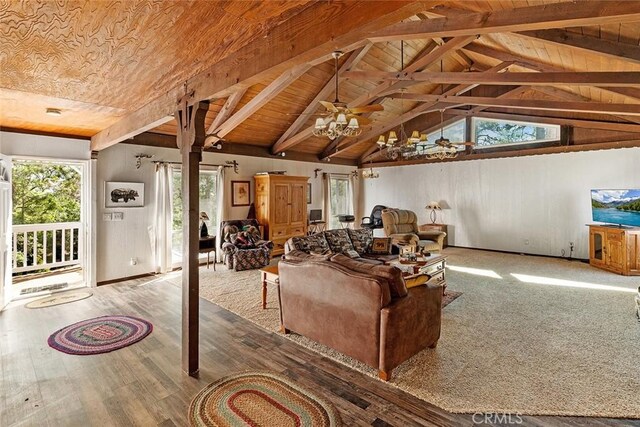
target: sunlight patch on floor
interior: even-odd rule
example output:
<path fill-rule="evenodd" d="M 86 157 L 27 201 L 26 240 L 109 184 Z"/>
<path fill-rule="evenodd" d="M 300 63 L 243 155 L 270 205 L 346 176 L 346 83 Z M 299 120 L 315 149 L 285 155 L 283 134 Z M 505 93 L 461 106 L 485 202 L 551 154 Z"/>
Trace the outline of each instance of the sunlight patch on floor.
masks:
<path fill-rule="evenodd" d="M 635 293 L 638 291 L 633 288 L 628 288 L 616 286 L 610 286 L 606 285 L 583 282 L 559 279 L 539 276 L 534 276 L 522 274 L 511 273 L 512 276 L 522 282 L 534 284 L 579 288 L 599 290 L 615 291 L 624 292 Z"/>
<path fill-rule="evenodd" d="M 457 266 L 447 264 L 447 268 L 454 271 L 470 274 L 499 279 L 503 278 L 493 270 L 481 269 L 467 267 Z"/>

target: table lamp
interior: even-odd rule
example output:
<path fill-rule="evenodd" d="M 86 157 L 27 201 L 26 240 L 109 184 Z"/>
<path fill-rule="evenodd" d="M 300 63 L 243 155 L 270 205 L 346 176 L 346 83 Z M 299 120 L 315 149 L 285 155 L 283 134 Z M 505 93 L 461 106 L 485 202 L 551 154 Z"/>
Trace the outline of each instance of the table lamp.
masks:
<path fill-rule="evenodd" d="M 436 210 L 440 210 L 442 209 L 438 202 L 434 201 L 430 201 L 424 209 L 431 210 L 430 214 L 430 218 L 433 224 L 435 224 L 437 218 L 436 214 Z"/>
<path fill-rule="evenodd" d="M 206 212 L 202 211 L 200 214 L 199 218 L 202 222 L 200 228 L 200 237 L 208 237 L 208 230 L 205 221 L 209 220 L 208 214 L 207 216 Z"/>

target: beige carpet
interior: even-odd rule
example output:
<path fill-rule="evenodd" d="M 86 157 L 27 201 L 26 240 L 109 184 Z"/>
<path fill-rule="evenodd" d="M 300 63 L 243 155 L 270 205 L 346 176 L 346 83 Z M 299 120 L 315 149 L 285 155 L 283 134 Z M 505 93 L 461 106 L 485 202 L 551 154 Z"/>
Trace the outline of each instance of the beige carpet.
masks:
<path fill-rule="evenodd" d="M 443 330 L 437 349 L 423 351 L 394 370 L 391 384 L 420 398 L 453 412 L 516 412 L 533 415 L 571 415 L 640 418 L 640 325 L 634 315 L 634 295 L 640 279 L 620 276 L 595 269 L 586 264 L 556 259 L 449 248 L 445 252 L 450 267 L 447 272 L 449 289 L 464 293 L 443 310 Z M 258 271 L 230 272 L 221 267 L 217 271 L 201 269 L 201 296 L 271 331 L 276 331 L 279 326 L 276 293 L 269 291 L 268 310 L 260 308 L 261 285 Z M 375 370 L 303 337 L 292 335 L 290 339 L 376 378 Z M 178 279 L 168 279 L 177 284 Z"/>

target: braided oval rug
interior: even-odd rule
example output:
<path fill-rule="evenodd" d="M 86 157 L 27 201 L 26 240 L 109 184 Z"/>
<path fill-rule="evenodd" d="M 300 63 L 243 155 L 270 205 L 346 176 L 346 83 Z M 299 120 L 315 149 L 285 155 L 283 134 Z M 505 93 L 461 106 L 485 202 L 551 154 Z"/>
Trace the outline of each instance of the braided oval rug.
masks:
<path fill-rule="evenodd" d="M 49 346 L 64 353 L 78 355 L 89 355 L 110 352 L 133 344 L 141 340 L 151 333 L 154 325 L 145 320 L 129 316 L 105 316 L 84 320 L 65 327 L 52 334 L 48 339 Z"/>
<path fill-rule="evenodd" d="M 340 417 L 334 406 L 314 393 L 295 384 L 289 379 L 272 373 L 260 372 L 250 372 L 226 377 L 209 385 L 200 391 L 191 402 L 188 415 L 191 426 L 296 426 L 325 427 L 342 425 Z"/>

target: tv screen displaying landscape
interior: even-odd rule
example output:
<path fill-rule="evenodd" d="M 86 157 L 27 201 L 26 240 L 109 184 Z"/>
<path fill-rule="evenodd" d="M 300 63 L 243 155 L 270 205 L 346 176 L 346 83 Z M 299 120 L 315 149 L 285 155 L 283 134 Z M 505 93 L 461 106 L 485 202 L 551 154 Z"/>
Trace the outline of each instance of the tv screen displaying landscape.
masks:
<path fill-rule="evenodd" d="M 591 190 L 593 220 L 613 224 L 635 226 L 640 227 L 640 189 L 629 189 L 627 190 Z"/>

